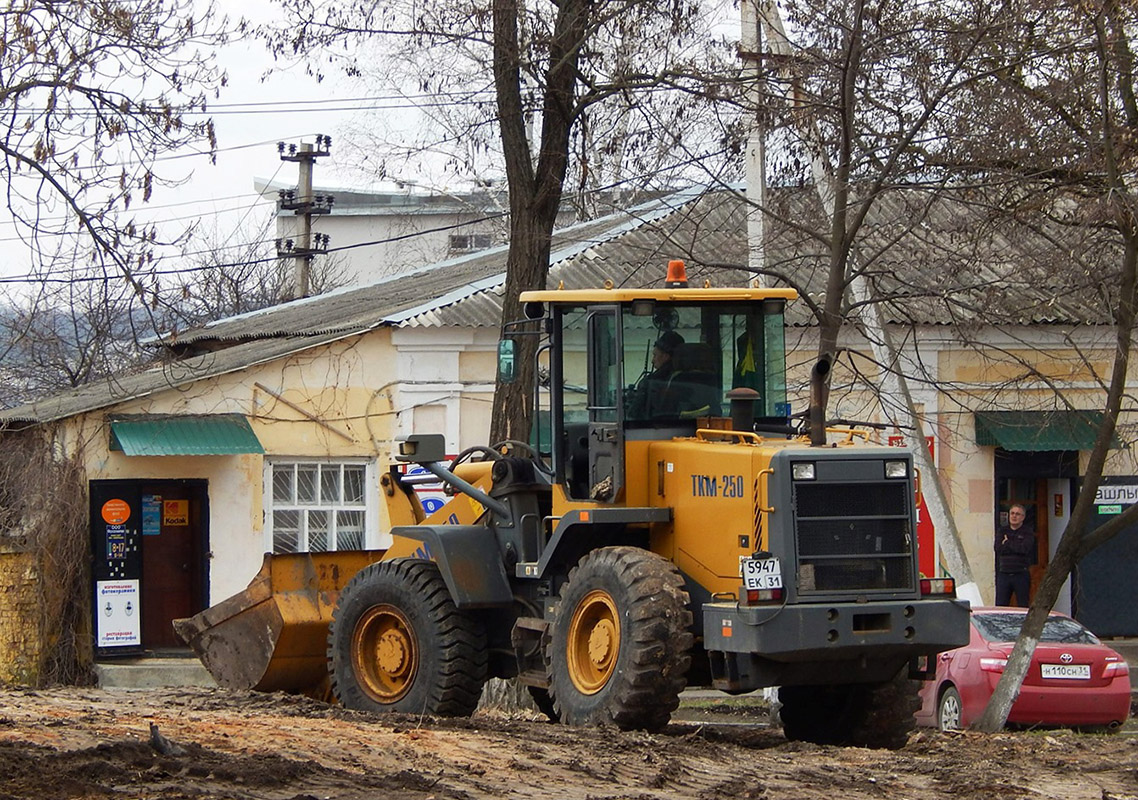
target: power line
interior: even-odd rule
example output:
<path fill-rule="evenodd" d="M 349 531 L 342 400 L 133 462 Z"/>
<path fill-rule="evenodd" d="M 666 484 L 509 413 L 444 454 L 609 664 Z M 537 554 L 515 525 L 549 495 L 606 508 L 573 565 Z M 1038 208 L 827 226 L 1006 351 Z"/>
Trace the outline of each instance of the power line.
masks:
<path fill-rule="evenodd" d="M 342 252 L 372 246 L 394 243 L 432 234 L 445 232 L 502 218 L 509 215 L 504 211 L 482 216 L 475 219 L 375 240 L 328 248 L 327 253 Z M 39 275 L 26 274 L 21 276 L 0 277 L 0 284 L 30 283 L 55 284 L 97 282 L 115 279 L 101 276 L 51 277 L 55 275 L 77 275 L 79 268 L 47 272 Z M 137 278 L 189 274 L 211 270 L 247 266 L 278 261 L 280 256 L 274 255 L 269 257 L 216 264 L 204 264 L 187 267 L 138 271 Z M 714 152 L 693 156 L 681 162 L 616 181 L 604 186 L 587 191 L 587 195 L 597 194 L 615 189 L 630 183 L 661 175 L 728 152 L 729 148 L 723 148 Z M 214 253 L 221 249 L 234 249 L 223 247 L 189 253 L 178 254 L 178 259 Z M 268 240 L 261 240 L 250 245 L 267 244 Z M 235 245 L 234 248 L 246 245 Z"/>
<path fill-rule="evenodd" d="M 442 99 L 442 95 L 434 95 L 430 101 L 418 101 L 395 98 L 377 102 L 363 99 L 345 98 L 333 98 L 307 102 L 321 105 L 304 105 L 306 101 L 268 101 L 252 104 L 235 104 L 230 108 L 214 105 L 203 108 L 185 107 L 172 111 L 176 116 L 213 117 L 247 115 L 332 113 L 339 112 L 412 110 L 445 107 L 486 105 L 494 102 L 494 98 L 478 99 L 476 93 L 464 93 L 465 99 Z M 108 112 L 95 108 L 76 108 L 68 110 L 68 116 L 74 118 L 94 118 L 108 116 Z M 46 109 L 22 109 L 17 116 L 34 117 L 50 112 Z M 127 112 L 126 117 L 143 111 Z"/>
<path fill-rule="evenodd" d="M 471 97 L 487 93 L 491 98 L 495 95 L 492 86 L 487 88 L 445 92 L 445 91 L 415 94 L 397 94 L 344 97 L 331 97 L 303 100 L 259 101 L 228 103 L 205 103 L 205 112 L 218 109 L 231 112 L 243 108 L 270 108 L 281 107 L 293 109 L 299 106 L 318 106 L 333 103 L 383 103 L 394 101 L 413 102 L 420 98 L 431 99 L 454 97 Z M 201 113 L 203 109 L 192 106 L 183 106 L 170 109 L 175 113 Z M 29 114 L 38 114 L 48 111 L 47 107 L 26 107 L 22 110 Z"/>
<path fill-rule="evenodd" d="M 396 236 L 328 249 L 328 253 L 350 250 L 368 246 L 392 243 L 430 234 L 453 230 L 506 216 L 508 212 L 501 212 L 472 220 Z M 280 261 L 280 256 L 274 255 L 269 257 L 219 264 L 210 264 L 160 270 L 152 269 L 139 271 L 135 274 L 135 278 L 170 275 L 187 274 L 209 270 L 253 265 Z M 121 276 L 87 276 L 63 278 L 49 277 L 64 272 L 75 274 L 80 270 L 75 269 L 56 272 L 52 271 L 40 276 L 31 275 L 0 277 L 1 284 L 23 283 L 81 283 L 98 282 L 116 279 Z M 207 250 L 196 253 L 181 254 L 179 257 L 210 254 L 216 250 Z"/>
<path fill-rule="evenodd" d="M 214 208 L 206 212 L 184 216 L 166 217 L 153 223 L 158 224 L 182 222 L 200 219 L 204 216 L 216 216 L 243 211 L 246 216 L 253 210 L 259 207 L 269 210 L 268 205 L 255 201 L 251 204 L 243 204 L 222 208 Z M 212 198 L 159 205 L 147 205 L 131 210 L 136 212 L 200 205 L 216 201 L 255 197 L 264 199 L 263 195 L 256 192 L 220 198 Z M 36 225 L 67 222 L 75 218 L 71 216 L 42 217 L 36 221 Z M 16 226 L 21 224 L 15 218 L 0 220 L 0 225 Z M 24 241 L 24 237 L 17 236 L 1 237 L 0 242 Z M 57 235 L 66 235 L 70 234 L 81 235 L 80 231 L 60 231 Z M 151 224 L 150 220 L 141 224 Z"/>

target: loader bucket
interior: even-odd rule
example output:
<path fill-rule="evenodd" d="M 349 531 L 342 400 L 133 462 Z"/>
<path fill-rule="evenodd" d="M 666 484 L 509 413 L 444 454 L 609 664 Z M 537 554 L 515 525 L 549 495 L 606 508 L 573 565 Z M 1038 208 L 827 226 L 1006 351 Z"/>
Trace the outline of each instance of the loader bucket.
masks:
<path fill-rule="evenodd" d="M 175 633 L 193 650 L 219 685 L 227 688 L 298 692 L 324 697 L 328 686 L 326 655 L 328 631 L 334 605 L 343 587 L 360 569 L 381 559 L 385 550 L 265 555 L 262 567 L 245 590 L 191 617 L 174 620 Z"/>

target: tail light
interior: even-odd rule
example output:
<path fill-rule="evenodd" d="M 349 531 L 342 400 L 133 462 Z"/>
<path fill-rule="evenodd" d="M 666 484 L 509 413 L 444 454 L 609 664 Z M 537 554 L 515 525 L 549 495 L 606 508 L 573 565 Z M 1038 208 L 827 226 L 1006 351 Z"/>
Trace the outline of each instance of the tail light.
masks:
<path fill-rule="evenodd" d="M 769 602 L 780 602 L 783 598 L 783 589 L 777 588 L 775 589 L 762 589 L 764 590 L 750 589 L 746 590 L 746 605 L 754 605 Z"/>
<path fill-rule="evenodd" d="M 981 671 L 996 673 L 1003 673 L 1007 664 L 1007 658 L 999 657 L 982 657 L 978 660 Z"/>
<path fill-rule="evenodd" d="M 949 595 L 955 598 L 955 583 L 954 578 L 948 577 L 942 578 L 920 578 L 920 592 L 922 596 L 935 595 Z"/>
<path fill-rule="evenodd" d="M 1106 663 L 1103 673 L 1103 678 L 1111 679 L 1129 674 L 1129 664 L 1124 660 L 1111 660 Z"/>

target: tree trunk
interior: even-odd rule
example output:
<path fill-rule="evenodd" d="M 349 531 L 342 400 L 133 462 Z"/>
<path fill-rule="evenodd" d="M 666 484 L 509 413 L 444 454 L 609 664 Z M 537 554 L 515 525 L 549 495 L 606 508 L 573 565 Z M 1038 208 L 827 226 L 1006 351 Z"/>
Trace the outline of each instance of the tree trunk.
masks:
<path fill-rule="evenodd" d="M 524 291 L 544 288 L 549 266 L 552 234 L 559 210 L 569 158 L 570 133 L 578 111 L 575 93 L 580 51 L 585 42 L 590 5 L 587 0 L 561 0 L 549 49 L 549 60 L 543 101 L 541 142 L 535 165 L 527 137 L 521 91 L 518 27 L 521 10 L 516 0 L 493 0 L 495 86 L 510 199 L 510 240 L 503 300 L 502 325 L 524 318 L 519 297 Z M 494 443 L 508 439 L 529 441 L 535 380 L 534 360 L 537 344 L 534 336 L 517 336 L 516 378 L 512 384 L 498 384 L 493 405 L 490 441 Z"/>

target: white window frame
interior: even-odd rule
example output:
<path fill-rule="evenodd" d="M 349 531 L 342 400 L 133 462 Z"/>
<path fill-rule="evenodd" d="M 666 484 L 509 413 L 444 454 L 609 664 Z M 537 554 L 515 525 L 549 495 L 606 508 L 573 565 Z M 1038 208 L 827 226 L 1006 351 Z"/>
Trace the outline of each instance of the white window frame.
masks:
<path fill-rule="evenodd" d="M 375 460 L 363 458 L 291 457 L 265 458 L 263 474 L 264 551 L 273 553 L 294 551 L 278 551 L 275 546 L 274 525 L 274 511 L 297 511 L 300 517 L 297 547 L 296 552 L 310 552 L 308 516 L 311 511 L 328 511 L 334 521 L 336 510 L 360 510 L 364 511 L 363 544 L 364 549 L 376 549 L 378 545 L 378 486 Z M 317 497 L 314 501 L 297 500 L 297 480 L 292 481 L 292 499 L 288 502 L 277 502 L 274 493 L 274 474 L 279 468 L 290 467 L 295 477 L 298 466 L 312 466 L 318 468 L 339 467 L 341 471 L 339 486 L 340 497 L 338 502 L 325 503 L 318 495 L 321 489 L 319 477 L 316 485 Z M 343 487 L 342 470 L 343 466 L 364 466 L 363 504 L 344 504 L 343 499 Z M 336 523 L 332 522 L 329 532 L 329 551 L 336 549 Z"/>

